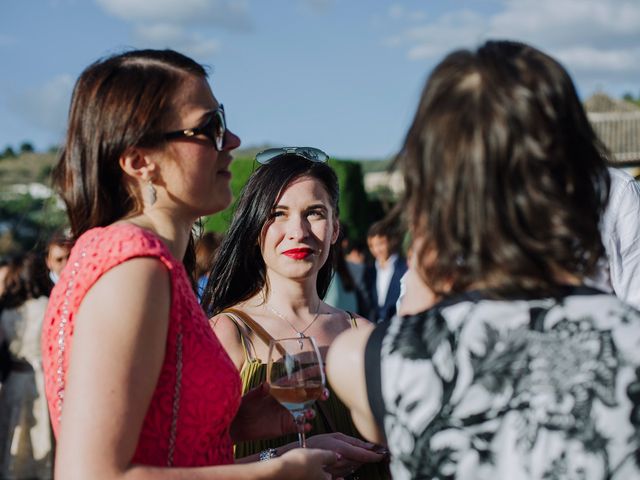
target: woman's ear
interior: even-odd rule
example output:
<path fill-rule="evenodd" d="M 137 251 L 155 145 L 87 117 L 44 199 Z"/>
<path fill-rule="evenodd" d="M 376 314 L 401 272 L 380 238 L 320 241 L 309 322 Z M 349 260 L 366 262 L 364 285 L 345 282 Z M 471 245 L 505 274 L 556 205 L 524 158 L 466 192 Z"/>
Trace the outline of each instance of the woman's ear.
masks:
<path fill-rule="evenodd" d="M 145 150 L 135 147 L 130 147 L 119 157 L 119 165 L 126 175 L 141 182 L 153 182 L 156 174 L 156 170 L 157 166 L 155 162 L 149 158 L 144 151 Z"/>
<path fill-rule="evenodd" d="M 339 236 L 340 232 L 340 224 L 337 218 L 334 218 L 333 225 L 333 233 L 331 239 L 331 245 L 335 244 Z"/>

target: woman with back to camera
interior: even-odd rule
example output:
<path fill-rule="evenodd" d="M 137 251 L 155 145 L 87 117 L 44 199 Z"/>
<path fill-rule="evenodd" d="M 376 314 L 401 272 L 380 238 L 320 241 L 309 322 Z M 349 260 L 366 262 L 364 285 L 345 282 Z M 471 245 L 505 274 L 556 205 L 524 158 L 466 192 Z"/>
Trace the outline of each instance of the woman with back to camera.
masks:
<path fill-rule="evenodd" d="M 326 162 L 328 158 L 324 152 L 310 147 L 291 147 L 280 149 L 272 149 L 259 153 L 256 158 L 262 165 L 252 174 L 239 197 L 230 227 L 220 248 L 203 301 L 204 308 L 212 315 L 211 324 L 241 374 L 245 390 L 266 381 L 269 340 L 303 335 L 315 337 L 323 356 L 331 343 L 342 331 L 369 323 L 363 318 L 322 302 L 332 276 L 336 242 L 339 233 L 338 212 L 338 182 L 334 171 Z M 362 463 L 381 462 L 383 455 L 374 451 L 375 446 L 348 436 L 356 434 L 347 410 L 333 395 L 325 402 L 318 402 L 318 412 L 312 433 L 341 432 L 346 435 L 312 436 L 307 443 L 319 446 L 329 445 L 344 457 L 340 461 L 343 475 L 359 468 Z M 236 446 L 236 455 L 247 455 L 266 448 L 278 448 L 289 439 L 242 443 Z M 378 478 L 380 466 L 366 466 L 357 473 L 362 478 Z"/>
<path fill-rule="evenodd" d="M 334 452 L 297 449 L 271 461 L 233 465 L 233 440 L 280 433 L 287 411 L 279 409 L 270 423 L 261 422 L 260 409 L 275 404 L 272 399 L 249 396 L 254 402 L 240 401 L 241 384 L 236 369 L 210 328 L 193 291 L 193 252 L 192 225 L 197 218 L 225 209 L 231 201 L 230 176 L 231 151 L 239 146 L 241 140 L 226 128 L 224 109 L 212 93 L 202 65 L 172 50 L 134 50 L 99 60 L 83 71 L 73 91 L 66 141 L 54 172 L 54 181 L 67 206 L 75 246 L 49 301 L 42 340 L 46 387 L 53 428 L 57 438 L 56 477 L 67 480 L 110 479 L 328 478 L 321 467 L 336 461 Z"/>
<path fill-rule="evenodd" d="M 486 42 L 478 50 L 452 52 L 435 68 L 428 81 L 397 162 L 405 177 L 404 209 L 415 242 L 411 268 L 418 273 L 408 279 L 407 292 L 417 289 L 430 290 L 437 296 L 436 304 L 428 305 L 414 297 L 411 305 L 403 305 L 404 317 L 374 330 L 349 332 L 335 341 L 328 355 L 328 375 L 338 393 L 350 407 L 357 425 L 368 439 L 389 443 L 394 479 L 458 478 L 463 479 L 541 479 L 555 478 L 620 479 L 640 478 L 640 313 L 613 296 L 583 285 L 604 252 L 598 225 L 608 197 L 609 183 L 605 150 L 593 132 L 568 73 L 555 60 L 532 47 L 511 41 Z"/>

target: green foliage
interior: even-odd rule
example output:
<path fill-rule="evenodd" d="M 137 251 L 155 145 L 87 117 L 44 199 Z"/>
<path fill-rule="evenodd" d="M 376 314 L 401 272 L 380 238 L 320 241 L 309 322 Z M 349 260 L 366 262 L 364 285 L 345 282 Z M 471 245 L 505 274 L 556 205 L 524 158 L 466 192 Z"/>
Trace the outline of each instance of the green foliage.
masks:
<path fill-rule="evenodd" d="M 639 106 L 640 106 L 640 93 L 636 96 L 629 92 L 628 92 L 623 95 L 623 100 L 633 103 Z"/>
<path fill-rule="evenodd" d="M 236 158 L 231 164 L 230 169 L 232 174 L 231 187 L 234 200 L 230 206 L 223 211 L 208 217 L 204 222 L 204 227 L 205 231 L 211 231 L 224 233 L 229 227 L 236 201 L 239 196 L 240 192 L 251 174 L 253 170 L 253 158 Z"/>
<path fill-rule="evenodd" d="M 44 199 L 31 197 L 28 193 L 10 198 L 4 198 L 0 204 L 0 216 L 4 233 L 9 232 L 11 240 L 2 242 L 0 250 L 0 255 L 14 251 L 25 251 L 38 247 L 43 247 L 50 235 L 55 231 L 66 225 L 67 218 L 65 212 L 57 207 L 55 197 Z"/>
<path fill-rule="evenodd" d="M 364 188 L 362 168 L 360 163 L 343 160 L 330 160 L 331 167 L 335 170 L 339 180 L 340 196 L 339 209 L 340 207 L 340 219 L 342 223 L 346 225 L 350 239 L 362 239 L 366 238 L 366 232 L 371 220 L 369 216 L 369 202 Z"/>
<path fill-rule="evenodd" d="M 20 146 L 20 153 L 30 153 L 34 152 L 34 148 L 32 144 L 29 142 L 23 142 Z"/>
<path fill-rule="evenodd" d="M 369 216 L 370 209 L 367 195 L 364 189 L 362 170 L 360 163 L 346 160 L 332 160 L 328 163 L 335 170 L 338 177 L 341 197 L 339 204 L 341 221 L 346 224 L 351 238 L 365 238 L 368 226 L 374 219 Z M 254 162 L 252 158 L 240 158 L 234 160 L 231 166 L 232 177 L 231 189 L 236 200 L 253 170 Z M 231 206 L 222 212 L 208 217 L 203 221 L 205 231 L 225 232 L 230 224 L 235 204 L 235 199 Z"/>
<path fill-rule="evenodd" d="M 0 156 L 0 158 L 4 159 L 5 158 L 14 158 L 16 157 L 16 153 L 15 152 L 11 146 L 7 146 Z"/>

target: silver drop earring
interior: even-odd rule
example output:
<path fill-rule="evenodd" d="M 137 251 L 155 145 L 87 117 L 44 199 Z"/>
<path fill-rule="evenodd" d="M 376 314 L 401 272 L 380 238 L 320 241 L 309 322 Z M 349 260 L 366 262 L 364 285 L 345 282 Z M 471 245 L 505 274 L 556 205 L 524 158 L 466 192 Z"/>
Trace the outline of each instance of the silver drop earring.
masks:
<path fill-rule="evenodd" d="M 156 202 L 157 198 L 157 193 L 155 188 L 151 180 L 147 180 L 147 201 L 149 205 L 150 206 L 151 206 Z"/>

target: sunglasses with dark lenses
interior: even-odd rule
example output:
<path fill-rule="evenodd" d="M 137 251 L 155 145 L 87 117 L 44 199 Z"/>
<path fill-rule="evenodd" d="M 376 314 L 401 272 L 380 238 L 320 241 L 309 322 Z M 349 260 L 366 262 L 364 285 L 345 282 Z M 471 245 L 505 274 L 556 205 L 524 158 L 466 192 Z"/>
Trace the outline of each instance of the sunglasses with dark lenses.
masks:
<path fill-rule="evenodd" d="M 189 138 L 198 135 L 204 135 L 212 141 L 217 151 L 221 151 L 225 148 L 225 143 L 227 127 L 224 109 L 222 103 L 217 110 L 212 111 L 205 124 L 199 127 L 166 133 L 162 136 L 167 140 L 182 138 Z"/>
<path fill-rule="evenodd" d="M 259 163 L 264 165 L 269 163 L 275 159 L 287 155 L 297 155 L 313 162 L 317 162 L 324 163 L 330 158 L 326 153 L 319 149 L 312 147 L 283 147 L 281 148 L 270 148 L 260 152 L 256 155 L 255 160 Z"/>

